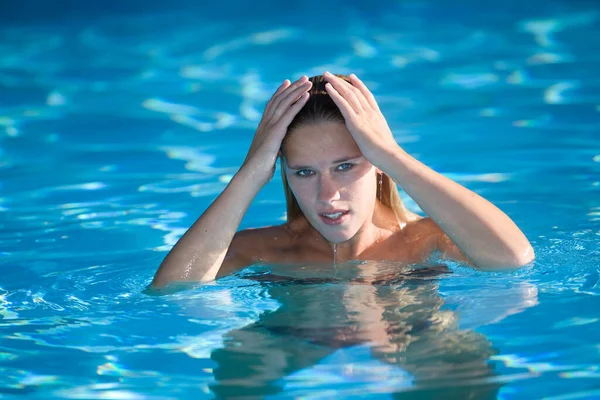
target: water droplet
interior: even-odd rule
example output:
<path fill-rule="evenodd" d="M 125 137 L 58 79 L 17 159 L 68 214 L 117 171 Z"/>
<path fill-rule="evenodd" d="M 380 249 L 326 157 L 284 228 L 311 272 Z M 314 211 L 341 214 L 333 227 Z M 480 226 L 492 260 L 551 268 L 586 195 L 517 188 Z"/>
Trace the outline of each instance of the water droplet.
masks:
<path fill-rule="evenodd" d="M 334 273 L 334 277 L 337 277 L 337 246 L 334 242 L 333 247 L 333 259 Z"/>

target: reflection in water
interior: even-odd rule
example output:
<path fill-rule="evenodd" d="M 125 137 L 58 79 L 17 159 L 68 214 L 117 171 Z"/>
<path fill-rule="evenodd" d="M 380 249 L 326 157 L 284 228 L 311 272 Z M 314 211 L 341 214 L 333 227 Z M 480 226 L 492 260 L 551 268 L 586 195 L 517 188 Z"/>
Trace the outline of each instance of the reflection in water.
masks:
<path fill-rule="evenodd" d="M 459 328 L 456 313 L 442 309 L 444 302 L 438 291 L 437 278 L 451 272 L 446 266 L 415 267 L 379 262 L 362 262 L 339 265 L 335 276 L 330 267 L 290 268 L 271 266 L 266 273 L 245 276 L 260 281 L 270 297 L 280 302 L 280 308 L 262 314 L 258 321 L 242 328 L 230 331 L 224 338 L 224 347 L 212 351 L 211 358 L 217 365 L 214 370 L 215 384 L 210 388 L 217 397 L 261 397 L 283 392 L 284 378 L 295 372 L 315 365 L 339 349 L 358 345 L 369 346 L 371 354 L 375 359 L 400 368 L 412 376 L 412 385 L 395 394 L 396 398 L 442 398 L 479 399 L 496 398 L 499 387 L 491 378 L 494 374 L 486 360 L 495 352 L 485 337 L 479 333 Z"/>

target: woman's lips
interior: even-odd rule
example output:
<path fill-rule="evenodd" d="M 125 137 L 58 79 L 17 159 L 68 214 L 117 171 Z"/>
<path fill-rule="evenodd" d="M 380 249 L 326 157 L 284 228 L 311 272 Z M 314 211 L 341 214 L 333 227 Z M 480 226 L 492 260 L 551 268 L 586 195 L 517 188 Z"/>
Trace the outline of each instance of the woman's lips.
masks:
<path fill-rule="evenodd" d="M 347 218 L 349 214 L 349 210 L 343 211 L 345 210 L 336 210 L 336 211 L 324 213 L 319 213 L 319 216 L 324 223 L 328 225 L 339 225 L 343 223 Z M 338 214 L 341 213 L 337 218 L 333 218 L 326 216 L 329 215 Z"/>

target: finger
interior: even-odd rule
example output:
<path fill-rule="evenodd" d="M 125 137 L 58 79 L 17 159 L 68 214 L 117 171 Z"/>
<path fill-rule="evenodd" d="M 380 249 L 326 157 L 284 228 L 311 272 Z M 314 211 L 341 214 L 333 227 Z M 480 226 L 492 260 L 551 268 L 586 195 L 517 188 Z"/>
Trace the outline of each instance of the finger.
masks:
<path fill-rule="evenodd" d="M 295 117 L 306 103 L 310 97 L 308 92 L 304 92 L 296 102 L 284 112 L 281 118 L 278 122 L 284 129 L 281 130 L 286 133 L 288 127 Z"/>
<path fill-rule="evenodd" d="M 283 84 L 277 90 L 273 95 L 267 104 L 264 111 L 263 115 L 263 119 L 270 119 L 273 114 L 273 110 L 275 110 L 280 99 L 282 94 L 285 94 L 287 90 L 292 90 L 308 80 L 308 77 L 302 76 L 293 83 L 286 79 Z"/>
<path fill-rule="evenodd" d="M 292 84 L 291 83 L 288 79 L 285 79 L 284 81 L 278 88 L 271 97 L 267 103 L 263 112 L 263 117 L 268 114 L 269 114 L 272 107 L 273 100 L 282 92 L 288 87 Z"/>
<path fill-rule="evenodd" d="M 288 110 L 290 106 L 300 98 L 304 93 L 309 91 L 312 86 L 312 82 L 308 81 L 303 84 L 294 90 L 282 95 L 281 99 L 276 109 L 274 109 L 272 118 L 275 122 Z"/>
<path fill-rule="evenodd" d="M 324 75 L 325 78 L 335 89 L 350 105 L 356 113 L 360 113 L 364 109 L 355 93 L 355 88 L 350 84 L 344 80 L 328 72 L 325 72 Z"/>
<path fill-rule="evenodd" d="M 271 98 L 275 97 L 276 96 L 280 93 L 287 87 L 292 83 L 287 79 L 284 80 L 284 81 L 272 96 Z"/>
<path fill-rule="evenodd" d="M 281 103 L 283 99 L 284 99 L 299 88 L 305 85 L 309 82 L 310 82 L 307 76 L 304 75 L 276 96 L 273 100 L 273 106 L 276 107 Z"/>
<path fill-rule="evenodd" d="M 344 118 L 347 124 L 356 114 L 353 108 L 343 96 L 336 90 L 332 84 L 328 82 L 325 86 L 327 92 L 338 107 Z"/>
<path fill-rule="evenodd" d="M 292 84 L 291 83 L 288 79 L 285 79 L 284 81 L 271 97 L 269 100 L 268 104 L 267 102 L 267 107 L 271 104 L 273 99 L 286 89 L 288 87 Z"/>
<path fill-rule="evenodd" d="M 374 96 L 370 90 L 366 86 L 355 74 L 351 74 L 350 77 L 353 86 L 357 88 L 368 102 L 372 109 L 379 111 L 379 107 L 377 102 Z"/>
<path fill-rule="evenodd" d="M 271 99 L 271 102 L 273 106 L 277 106 L 277 104 L 281 101 L 281 97 L 284 96 L 290 91 L 294 90 L 300 86 L 301 86 L 307 82 L 308 82 L 308 78 L 306 75 L 302 75 L 300 78 L 293 83 L 289 85 L 280 92 L 273 96 L 273 99 Z"/>
<path fill-rule="evenodd" d="M 372 108 L 370 104 L 361 91 L 350 82 L 344 79 L 338 78 L 341 82 L 340 83 L 346 87 L 354 96 L 356 96 L 357 101 L 359 102 L 363 110 L 367 110 Z"/>
<path fill-rule="evenodd" d="M 281 108 L 286 109 L 297 100 L 301 97 L 303 93 L 309 91 L 312 86 L 312 81 L 307 81 L 301 85 L 297 88 L 282 95 L 279 104 Z"/>

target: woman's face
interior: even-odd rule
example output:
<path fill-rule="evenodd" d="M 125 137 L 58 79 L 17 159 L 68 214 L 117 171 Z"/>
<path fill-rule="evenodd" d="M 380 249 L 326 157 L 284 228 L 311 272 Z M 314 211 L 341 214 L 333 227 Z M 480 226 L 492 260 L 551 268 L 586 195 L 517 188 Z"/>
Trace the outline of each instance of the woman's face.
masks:
<path fill-rule="evenodd" d="M 341 243 L 351 239 L 365 223 L 371 221 L 376 201 L 377 179 L 376 169 L 362 154 L 354 140 L 344 124 L 336 122 L 327 122 L 301 126 L 287 137 L 284 144 L 285 170 L 288 183 L 304 215 L 314 228 L 330 242 Z"/>

